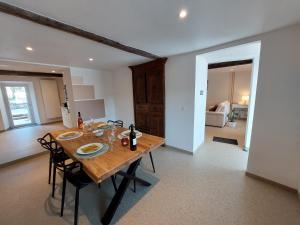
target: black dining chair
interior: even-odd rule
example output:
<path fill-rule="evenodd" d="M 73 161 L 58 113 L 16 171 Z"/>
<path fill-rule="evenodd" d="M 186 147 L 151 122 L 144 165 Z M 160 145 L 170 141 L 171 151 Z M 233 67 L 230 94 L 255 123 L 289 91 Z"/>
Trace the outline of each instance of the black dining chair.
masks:
<path fill-rule="evenodd" d="M 77 225 L 78 221 L 78 217 L 79 197 L 79 191 L 83 188 L 87 186 L 89 184 L 93 182 L 89 176 L 84 172 L 82 168 L 82 164 L 79 162 L 73 162 L 73 163 L 66 165 L 65 164 L 64 170 L 63 181 L 62 194 L 61 207 L 61 211 L 60 216 L 62 217 L 63 216 L 64 208 L 66 185 L 67 181 L 71 183 L 76 189 L 75 200 L 74 221 L 74 225 Z M 116 185 L 114 176 L 111 176 L 111 177 L 115 191 L 117 191 L 117 187 Z"/>
<path fill-rule="evenodd" d="M 122 120 L 118 120 L 114 121 L 112 120 L 108 120 L 107 122 L 108 124 L 112 124 L 116 126 L 117 127 L 123 127 L 123 123 L 124 124 Z"/>
<path fill-rule="evenodd" d="M 64 152 L 62 148 L 58 146 L 58 145 L 53 139 L 49 133 L 48 133 L 42 137 L 37 139 L 37 140 L 43 148 L 47 149 L 50 153 L 49 160 L 49 169 L 48 182 L 50 185 L 52 168 L 53 166 L 52 181 L 52 197 L 54 197 L 55 193 L 56 175 L 56 171 L 57 169 L 61 171 L 63 171 L 63 169 L 65 165 L 65 161 L 69 159 L 70 159 Z"/>
<path fill-rule="evenodd" d="M 122 120 L 116 120 L 115 122 L 114 120 L 114 125 L 118 127 L 123 127 L 123 123 L 124 124 Z"/>

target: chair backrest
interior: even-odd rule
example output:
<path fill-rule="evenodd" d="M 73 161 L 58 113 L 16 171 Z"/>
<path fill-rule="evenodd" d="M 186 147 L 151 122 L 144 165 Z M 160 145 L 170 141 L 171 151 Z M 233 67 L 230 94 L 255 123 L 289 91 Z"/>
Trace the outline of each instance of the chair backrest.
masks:
<path fill-rule="evenodd" d="M 115 126 L 119 127 L 123 127 L 123 121 L 121 120 L 116 120 L 114 123 Z"/>
<path fill-rule="evenodd" d="M 58 146 L 57 144 L 53 139 L 49 133 L 48 133 L 42 137 L 37 139 L 37 140 L 43 148 L 44 148 L 48 150 L 52 153 L 56 153 L 58 150 Z"/>
<path fill-rule="evenodd" d="M 114 124 L 115 121 L 111 120 L 109 120 L 108 119 L 107 124 Z"/>
<path fill-rule="evenodd" d="M 112 124 L 118 127 L 123 127 L 123 121 L 121 120 L 112 121 L 114 120 L 108 120 L 107 122 L 108 124 Z"/>

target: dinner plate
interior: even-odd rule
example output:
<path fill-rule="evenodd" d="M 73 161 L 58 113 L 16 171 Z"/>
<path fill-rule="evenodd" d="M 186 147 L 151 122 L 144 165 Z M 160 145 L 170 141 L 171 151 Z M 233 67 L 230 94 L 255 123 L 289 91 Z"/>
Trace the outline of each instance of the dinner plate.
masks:
<path fill-rule="evenodd" d="M 100 124 L 102 125 L 98 125 L 97 128 L 106 130 L 107 129 L 111 129 L 112 127 L 112 125 L 106 124 Z"/>
<path fill-rule="evenodd" d="M 126 130 L 120 133 L 121 138 L 122 137 L 128 137 L 129 139 L 130 130 Z M 136 136 L 138 138 L 140 138 L 142 135 L 143 134 L 139 131 L 135 130 Z"/>
<path fill-rule="evenodd" d="M 71 140 L 79 137 L 82 136 L 83 133 L 78 131 L 71 131 L 69 132 L 68 132 L 61 134 L 57 137 L 57 139 L 62 140 Z"/>
<path fill-rule="evenodd" d="M 93 154 L 102 150 L 104 146 L 102 143 L 90 143 L 85 145 L 84 145 L 80 147 L 76 150 L 77 154 L 82 155 L 86 155 Z"/>

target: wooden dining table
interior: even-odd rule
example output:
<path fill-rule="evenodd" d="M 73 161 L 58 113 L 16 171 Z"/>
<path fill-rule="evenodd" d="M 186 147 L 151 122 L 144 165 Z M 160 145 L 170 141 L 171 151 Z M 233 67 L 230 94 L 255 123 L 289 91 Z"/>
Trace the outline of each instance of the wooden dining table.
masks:
<path fill-rule="evenodd" d="M 57 137 L 65 132 L 76 131 L 83 131 L 77 128 L 64 129 L 64 130 L 51 131 L 50 134 L 55 141 L 63 148 L 65 153 L 73 160 L 81 163 L 84 171 L 94 182 L 98 184 L 115 174 L 119 174 L 123 176 L 123 178 L 117 190 L 101 220 L 102 224 L 106 225 L 110 223 L 131 181 L 134 180 L 146 186 L 152 185 L 150 183 L 140 178 L 135 176 L 135 173 L 143 156 L 148 153 L 160 147 L 165 142 L 164 138 L 159 137 L 143 133 L 141 137 L 137 141 L 137 148 L 135 151 L 131 151 L 129 145 L 124 147 L 118 138 L 118 134 L 128 129 L 118 127 L 116 130 L 116 140 L 111 143 L 109 143 L 108 136 L 112 130 L 105 130 L 104 135 L 100 137 L 96 137 L 92 132 L 86 132 L 81 136 L 77 138 L 69 140 L 62 140 Z M 90 143 L 102 143 L 109 144 L 110 148 L 104 154 L 93 157 L 85 158 L 80 157 L 76 154 L 77 148 Z M 97 123 L 93 125 L 98 127 L 102 123 Z M 128 167 L 126 172 L 122 171 L 127 165 Z"/>

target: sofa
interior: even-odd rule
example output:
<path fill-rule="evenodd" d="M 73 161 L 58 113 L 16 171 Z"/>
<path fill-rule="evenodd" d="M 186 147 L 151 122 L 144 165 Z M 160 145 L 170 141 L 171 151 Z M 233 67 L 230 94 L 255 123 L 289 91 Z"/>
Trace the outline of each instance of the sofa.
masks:
<path fill-rule="evenodd" d="M 227 101 L 225 101 L 213 107 L 209 107 L 209 109 L 210 110 L 206 111 L 206 126 L 223 127 L 226 125 L 228 119 L 228 115 L 230 111 L 230 103 Z"/>

